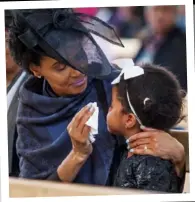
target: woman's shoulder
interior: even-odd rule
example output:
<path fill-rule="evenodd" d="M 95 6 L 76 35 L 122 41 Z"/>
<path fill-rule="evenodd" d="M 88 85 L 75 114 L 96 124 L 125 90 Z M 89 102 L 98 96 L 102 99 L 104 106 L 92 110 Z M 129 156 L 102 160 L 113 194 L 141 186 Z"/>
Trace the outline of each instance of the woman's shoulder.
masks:
<path fill-rule="evenodd" d="M 28 77 L 21 87 L 20 92 L 21 93 L 28 91 L 30 93 L 35 93 L 40 94 L 42 93 L 42 89 L 44 80 L 43 79 L 39 79 L 31 75 L 28 76 Z"/>
<path fill-rule="evenodd" d="M 19 99 L 19 104 L 18 108 L 17 115 L 23 116 L 24 114 L 26 115 L 28 111 L 29 113 L 33 111 L 34 112 L 38 110 L 39 111 L 44 111 L 42 110 L 48 111 L 52 107 L 48 108 L 50 100 L 49 96 L 47 100 L 45 96 L 43 96 L 43 84 L 44 80 L 43 79 L 39 79 L 33 76 L 29 75 L 20 88 L 19 92 L 18 101 Z M 47 110 L 43 108 L 47 107 Z"/>

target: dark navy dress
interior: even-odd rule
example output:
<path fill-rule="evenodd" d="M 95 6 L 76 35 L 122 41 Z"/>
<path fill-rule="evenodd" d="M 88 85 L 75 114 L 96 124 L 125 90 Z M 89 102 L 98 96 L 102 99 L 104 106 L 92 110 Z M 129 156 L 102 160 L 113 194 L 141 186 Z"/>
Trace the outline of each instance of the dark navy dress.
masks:
<path fill-rule="evenodd" d="M 128 152 L 125 148 L 124 150 L 120 164 L 116 173 L 113 185 L 117 187 L 128 188 L 135 188 L 149 190 L 167 192 L 177 193 L 181 192 L 180 182 L 180 178 L 177 175 L 175 171 L 174 165 L 170 161 L 161 159 L 162 158 L 146 155 L 134 155 L 128 158 Z"/>

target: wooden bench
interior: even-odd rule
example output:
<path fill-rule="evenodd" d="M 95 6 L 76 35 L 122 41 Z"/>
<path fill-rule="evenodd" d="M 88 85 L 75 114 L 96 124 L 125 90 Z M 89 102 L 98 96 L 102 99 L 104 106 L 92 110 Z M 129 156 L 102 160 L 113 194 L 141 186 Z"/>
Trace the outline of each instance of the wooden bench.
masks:
<path fill-rule="evenodd" d="M 45 197 L 68 196 L 85 196 L 108 195 L 116 195 L 147 194 L 162 193 L 160 192 L 156 192 L 139 190 L 135 189 L 120 189 L 104 187 L 89 186 L 85 185 L 71 184 L 66 183 L 66 184 L 50 182 L 46 181 L 39 181 L 29 180 L 10 178 L 9 181 L 9 191 L 10 197 Z M 188 131 L 184 131 L 172 130 L 170 134 L 183 144 L 185 149 L 186 155 L 186 178 L 184 188 L 184 193 L 189 193 L 190 189 L 189 184 L 189 156 L 188 135 Z"/>
<path fill-rule="evenodd" d="M 186 171 L 188 172 L 190 171 L 189 164 L 189 141 L 188 130 L 171 130 L 171 135 L 175 138 L 184 146 L 186 157 Z"/>
<path fill-rule="evenodd" d="M 184 188 L 183 192 L 188 193 L 190 192 L 190 182 L 189 178 L 190 174 L 189 159 L 189 139 L 188 130 L 181 131 L 177 130 L 171 130 L 171 135 L 175 138 L 184 146 L 186 157 L 186 176 Z"/>
<path fill-rule="evenodd" d="M 104 187 L 89 186 L 85 185 L 73 184 L 57 183 L 45 181 L 39 181 L 29 180 L 10 178 L 9 181 L 9 195 L 11 198 L 26 197 L 48 197 L 69 196 L 88 196 L 109 195 L 116 195 L 147 194 L 152 194 L 162 193 L 160 192 L 156 192 L 146 191 L 134 189 L 120 189 Z"/>

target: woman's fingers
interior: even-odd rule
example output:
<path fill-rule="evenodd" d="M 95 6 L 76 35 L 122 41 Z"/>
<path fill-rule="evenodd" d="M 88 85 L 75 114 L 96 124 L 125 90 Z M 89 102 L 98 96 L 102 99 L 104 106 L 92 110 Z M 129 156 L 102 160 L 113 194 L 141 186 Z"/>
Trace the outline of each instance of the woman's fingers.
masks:
<path fill-rule="evenodd" d="M 92 108 L 92 104 L 88 104 L 88 105 L 81 109 L 74 117 L 68 126 L 67 129 L 70 135 L 71 140 L 73 147 L 73 149 L 77 152 L 79 152 L 86 155 L 91 153 L 93 149 L 91 144 L 89 140 L 88 141 L 88 136 L 90 131 L 90 127 L 86 125 L 85 124 L 94 111 L 92 110 L 90 111 L 91 106 Z"/>
<path fill-rule="evenodd" d="M 83 129 L 84 129 L 86 123 L 92 115 L 94 113 L 95 109 L 93 108 L 92 108 L 86 112 L 80 120 L 80 122 L 77 128 L 78 128 L 79 132 L 80 130 L 82 134 L 83 133 Z"/>
<path fill-rule="evenodd" d="M 67 128 L 70 134 L 70 130 L 77 128 L 82 118 L 89 110 L 92 105 L 89 103 L 88 105 L 84 107 L 77 113 L 69 124 Z"/>
<path fill-rule="evenodd" d="M 70 135 L 72 128 L 72 122 L 70 122 L 67 127 L 67 130 Z"/>
<path fill-rule="evenodd" d="M 132 142 L 138 139 L 149 138 L 155 137 L 157 134 L 161 133 L 161 131 L 156 129 L 151 128 L 147 128 L 145 126 L 142 130 L 144 131 L 138 133 L 134 135 L 129 138 L 129 142 Z"/>
<path fill-rule="evenodd" d="M 154 153 L 152 148 L 147 144 L 143 145 L 141 145 L 137 147 L 130 150 L 131 152 L 132 153 L 138 155 L 151 155 L 155 156 L 155 153 Z"/>
<path fill-rule="evenodd" d="M 143 126 L 139 127 L 144 131 L 146 132 L 149 131 L 156 131 L 157 129 L 147 127 Z"/>
<path fill-rule="evenodd" d="M 131 136 L 127 142 L 131 147 L 131 152 L 135 154 L 144 155 L 151 155 L 160 157 L 160 158 L 172 160 L 173 162 L 177 162 L 177 159 L 182 159 L 178 156 L 182 154 L 178 152 L 180 150 L 176 147 L 180 147 L 180 145 L 178 145 L 177 140 L 170 135 L 166 132 L 165 131 L 157 130 L 149 128 L 144 128 L 143 131 L 132 136 Z M 146 141 L 150 140 L 150 142 Z M 147 147 L 144 146 L 146 145 Z"/>
<path fill-rule="evenodd" d="M 91 127 L 90 127 L 86 125 L 85 124 L 82 132 L 82 135 L 84 139 L 88 139 Z"/>
<path fill-rule="evenodd" d="M 139 132 L 141 133 L 136 133 L 138 134 L 133 135 L 128 139 L 130 143 L 131 142 L 136 141 L 136 140 L 146 138 L 150 138 L 151 136 L 151 132 Z"/>
<path fill-rule="evenodd" d="M 72 126 L 76 128 L 77 128 L 80 123 L 81 120 L 84 115 L 88 112 L 92 105 L 90 102 L 89 104 L 84 107 L 76 114 L 74 118 L 73 125 Z"/>
<path fill-rule="evenodd" d="M 86 123 L 90 117 L 94 112 L 95 110 L 92 106 L 92 104 L 89 104 L 83 108 L 77 113 L 69 124 L 67 128 L 67 129 L 69 133 L 72 138 L 79 142 L 82 142 L 86 141 L 87 138 L 88 140 L 88 136 L 90 131 L 90 127 L 86 126 Z"/>
<path fill-rule="evenodd" d="M 89 137 L 90 127 L 86 125 L 84 125 L 83 132 L 78 134 L 79 133 L 74 132 L 75 136 L 74 139 L 83 144 L 87 142 L 85 141 L 87 141 Z"/>
<path fill-rule="evenodd" d="M 134 148 L 139 146 L 142 145 L 153 143 L 151 142 L 151 138 L 144 138 L 142 139 L 138 139 L 134 141 L 129 143 L 130 147 L 130 148 Z"/>
<path fill-rule="evenodd" d="M 73 117 L 69 124 L 68 123 L 67 129 L 69 133 L 70 128 L 71 129 L 75 118 Z"/>

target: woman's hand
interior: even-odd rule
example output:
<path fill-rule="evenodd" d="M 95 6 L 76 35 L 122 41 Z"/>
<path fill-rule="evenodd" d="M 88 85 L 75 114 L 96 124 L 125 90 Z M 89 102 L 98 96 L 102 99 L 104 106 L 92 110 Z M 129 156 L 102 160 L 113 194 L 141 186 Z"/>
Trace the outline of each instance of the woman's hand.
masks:
<path fill-rule="evenodd" d="M 69 124 L 67 128 L 68 131 L 72 142 L 72 150 L 73 152 L 82 156 L 89 156 L 92 152 L 92 146 L 89 140 L 89 137 L 90 127 L 85 124 L 93 113 L 95 109 L 93 108 L 91 103 L 90 103 L 79 111 L 72 120 Z"/>
<path fill-rule="evenodd" d="M 68 156 L 67 156 L 59 166 L 57 170 L 58 177 L 59 177 L 61 181 L 66 182 L 72 182 L 75 178 L 92 152 L 92 146 L 89 140 L 89 137 L 90 127 L 86 125 L 85 124 L 93 113 L 94 113 L 94 108 L 93 110 L 92 105 L 89 104 L 76 114 L 75 116 L 69 124 L 67 128 L 68 131 L 72 142 L 72 149 Z"/>
<path fill-rule="evenodd" d="M 164 159 L 170 160 L 175 164 L 176 170 L 178 175 L 180 175 L 182 169 L 183 169 L 185 162 L 185 153 L 183 145 L 174 138 L 169 134 L 163 131 L 149 128 L 142 128 L 143 132 L 138 133 L 134 135 L 129 138 L 129 145 L 131 149 L 131 152 L 135 154 L 146 155 L 151 155 L 160 157 Z"/>

